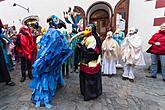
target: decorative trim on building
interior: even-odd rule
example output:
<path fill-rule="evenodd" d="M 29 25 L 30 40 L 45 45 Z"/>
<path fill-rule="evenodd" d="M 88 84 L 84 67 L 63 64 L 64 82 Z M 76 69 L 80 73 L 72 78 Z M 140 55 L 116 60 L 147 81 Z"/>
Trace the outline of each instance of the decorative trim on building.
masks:
<path fill-rule="evenodd" d="M 155 8 L 164 8 L 165 6 L 165 0 L 156 0 L 156 4 Z"/>
<path fill-rule="evenodd" d="M 153 26 L 160 26 L 164 21 L 165 23 L 165 10 L 164 12 L 164 17 L 156 18 L 154 18 L 154 21 Z M 156 0 L 155 10 L 156 9 L 161 8 L 165 8 L 165 0 Z M 152 0 L 145 0 L 148 1 L 154 1 Z"/>
<path fill-rule="evenodd" d="M 165 23 L 165 17 L 160 17 L 162 18 L 154 18 L 154 26 L 160 26 L 164 21 Z"/>

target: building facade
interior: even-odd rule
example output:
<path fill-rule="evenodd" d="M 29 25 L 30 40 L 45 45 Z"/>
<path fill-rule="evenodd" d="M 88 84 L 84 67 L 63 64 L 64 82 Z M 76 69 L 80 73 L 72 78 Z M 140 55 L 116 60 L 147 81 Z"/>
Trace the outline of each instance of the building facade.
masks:
<path fill-rule="evenodd" d="M 2 0 L 0 3 L 0 17 L 2 20 L 4 24 L 13 25 L 15 25 L 18 30 L 21 25 L 21 20 L 26 17 L 30 15 L 38 15 L 40 19 L 40 24 L 45 27 L 47 27 L 46 19 L 51 15 L 56 15 L 62 19 L 63 21 L 64 19 L 63 11 L 67 11 L 69 6 L 70 7 L 81 13 L 83 28 L 86 24 L 91 23 L 95 23 L 97 26 L 97 30 L 100 35 L 102 39 L 104 39 L 107 31 L 111 29 L 112 29 L 114 32 L 116 28 L 120 28 L 122 30 L 127 33 L 128 28 L 132 26 L 133 26 L 139 29 L 139 33 L 143 38 L 144 43 L 143 46 L 144 53 L 149 46 L 147 43 L 148 39 L 156 32 L 158 31 L 159 27 L 159 25 L 163 22 L 165 22 L 165 0 L 88 0 L 84 1 L 74 0 L 60 0 L 62 1 L 48 0 L 15 0 L 9 1 L 11 0 Z M 18 6 L 13 7 L 13 3 L 21 4 L 20 5 L 25 7 L 23 8 L 22 8 Z M 68 25 L 68 29 L 71 30 L 70 25 Z M 26 9 L 30 8 L 29 9 L 29 13 Z"/>

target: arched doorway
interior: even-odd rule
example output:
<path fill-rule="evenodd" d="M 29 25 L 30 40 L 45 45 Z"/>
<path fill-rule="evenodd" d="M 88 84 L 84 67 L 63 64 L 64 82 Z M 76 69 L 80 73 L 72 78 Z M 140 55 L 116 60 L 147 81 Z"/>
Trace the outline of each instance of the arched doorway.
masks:
<path fill-rule="evenodd" d="M 73 8 L 74 12 L 76 12 L 80 13 L 80 15 L 81 19 L 78 25 L 80 26 L 78 27 L 82 29 L 79 30 L 84 30 L 85 28 L 85 11 L 83 10 L 84 9 L 79 6 L 74 6 L 74 10 Z"/>
<path fill-rule="evenodd" d="M 106 2 L 104 2 L 98 1 L 100 2 L 96 2 L 93 4 L 88 8 L 86 16 L 87 20 L 87 25 L 88 23 L 92 23 L 96 24 L 97 31 L 100 36 L 101 40 L 104 40 L 106 36 L 107 31 L 112 27 L 112 12 L 113 14 L 112 8 L 110 4 Z"/>
<path fill-rule="evenodd" d="M 114 27 L 113 25 L 114 29 L 119 28 L 124 32 L 127 33 L 128 29 L 128 25 L 129 11 L 129 0 L 120 0 L 115 7 L 114 12 Z"/>

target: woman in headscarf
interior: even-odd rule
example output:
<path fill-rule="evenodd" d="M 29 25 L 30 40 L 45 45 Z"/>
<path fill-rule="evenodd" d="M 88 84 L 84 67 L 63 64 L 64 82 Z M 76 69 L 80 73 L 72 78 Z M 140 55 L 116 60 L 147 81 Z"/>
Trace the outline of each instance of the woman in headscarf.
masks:
<path fill-rule="evenodd" d="M 103 42 L 102 46 L 103 58 L 102 69 L 103 75 L 109 76 L 110 77 L 116 74 L 116 62 L 118 58 L 119 54 L 119 46 L 117 42 L 112 38 L 113 34 L 110 30 L 107 34 L 106 38 Z"/>

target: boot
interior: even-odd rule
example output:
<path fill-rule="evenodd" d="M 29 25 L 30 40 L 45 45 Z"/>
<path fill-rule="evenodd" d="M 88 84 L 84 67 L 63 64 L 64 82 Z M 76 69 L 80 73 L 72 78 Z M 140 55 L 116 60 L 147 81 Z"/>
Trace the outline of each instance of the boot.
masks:
<path fill-rule="evenodd" d="M 30 71 L 29 69 L 28 74 L 29 79 L 31 79 L 31 81 L 33 77 L 31 69 Z"/>
<path fill-rule="evenodd" d="M 24 82 L 26 79 L 26 71 L 22 71 L 22 77 L 20 81 L 20 82 Z"/>
<path fill-rule="evenodd" d="M 15 86 L 15 83 L 12 81 L 8 81 L 10 82 L 6 82 L 6 85 L 13 86 Z"/>
<path fill-rule="evenodd" d="M 75 64 L 74 67 L 74 72 L 78 73 L 78 70 L 77 72 L 78 68 L 78 64 Z"/>

